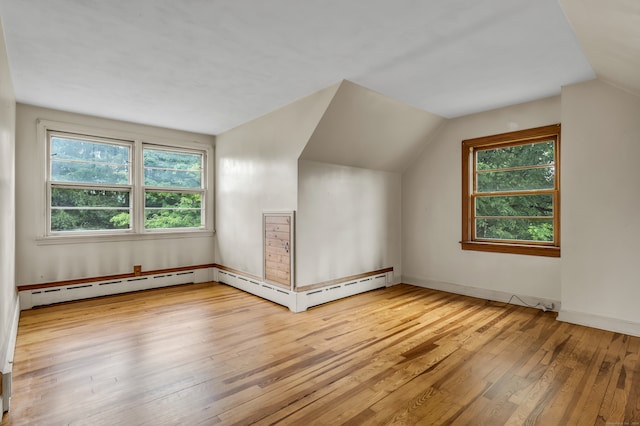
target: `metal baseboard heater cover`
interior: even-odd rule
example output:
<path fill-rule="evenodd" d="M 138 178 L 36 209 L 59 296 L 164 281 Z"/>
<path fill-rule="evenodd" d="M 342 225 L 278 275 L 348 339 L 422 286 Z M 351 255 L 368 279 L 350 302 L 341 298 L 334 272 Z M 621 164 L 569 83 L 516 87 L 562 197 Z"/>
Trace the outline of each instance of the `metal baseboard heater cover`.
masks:
<path fill-rule="evenodd" d="M 20 291 L 20 310 L 29 309 L 33 307 L 84 299 L 150 289 L 197 282 L 195 271 L 182 271 L 184 272 L 166 273 L 155 275 L 140 276 L 115 280 L 102 281 L 47 288 Z"/>
<path fill-rule="evenodd" d="M 387 273 L 378 274 L 354 280 L 347 280 L 341 283 L 336 283 L 326 287 L 299 292 L 284 289 L 256 279 L 244 276 L 240 273 L 221 270 L 217 270 L 218 281 L 289 308 L 293 312 L 302 312 L 311 307 L 337 300 L 350 296 L 380 288 L 387 287 Z"/>

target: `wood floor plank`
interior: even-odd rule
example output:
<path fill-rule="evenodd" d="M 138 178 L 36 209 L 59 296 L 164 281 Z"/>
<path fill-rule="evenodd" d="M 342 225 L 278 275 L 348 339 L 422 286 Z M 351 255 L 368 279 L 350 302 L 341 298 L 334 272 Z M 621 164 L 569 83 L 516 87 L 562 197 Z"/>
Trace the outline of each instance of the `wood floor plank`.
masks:
<path fill-rule="evenodd" d="M 595 424 L 640 422 L 640 338 L 555 321 L 555 313 L 487 301 L 403 284 L 332 302 L 295 315 L 282 307 L 216 282 L 166 288 L 44 307 L 21 312 L 15 355 L 11 411 L 3 416 L 3 425 L 61 424 L 128 425 L 220 424 L 225 425 L 281 425 L 478 424 Z"/>
<path fill-rule="evenodd" d="M 639 422 L 640 416 L 640 363 L 637 358 L 640 358 L 640 341 L 636 339 L 632 339 L 629 344 L 628 353 L 632 354 L 635 358 L 635 362 L 632 362 L 629 368 L 629 373 L 627 403 L 625 410 L 624 419 L 632 419 Z"/>
<path fill-rule="evenodd" d="M 624 357 L 627 353 L 627 348 L 629 341 L 629 337 L 618 333 L 615 333 L 611 341 L 604 361 L 601 367 L 610 371 L 606 385 L 603 401 L 598 414 L 598 418 L 605 422 L 619 422 L 621 415 L 620 411 L 624 409 L 621 405 L 625 402 L 619 400 L 621 399 L 618 390 L 621 373 L 625 375 L 623 362 Z"/>

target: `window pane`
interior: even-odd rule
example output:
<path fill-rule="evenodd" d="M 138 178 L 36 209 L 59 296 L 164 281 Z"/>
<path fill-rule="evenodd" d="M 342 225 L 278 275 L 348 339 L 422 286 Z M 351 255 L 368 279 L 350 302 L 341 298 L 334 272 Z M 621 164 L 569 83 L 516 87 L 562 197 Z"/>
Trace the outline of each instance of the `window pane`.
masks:
<path fill-rule="evenodd" d="M 144 177 L 146 186 L 172 187 L 179 188 L 202 188 L 202 154 L 149 149 L 144 149 Z"/>
<path fill-rule="evenodd" d="M 555 159 L 554 150 L 554 141 L 550 141 L 531 144 L 513 146 L 509 147 L 483 150 L 478 150 L 476 154 L 476 166 L 477 170 L 489 170 L 516 167 L 554 164 Z"/>
<path fill-rule="evenodd" d="M 201 193 L 195 193 L 165 192 L 159 192 L 147 191 L 145 195 L 145 207 L 150 208 L 195 208 L 200 209 L 201 205 Z"/>
<path fill-rule="evenodd" d="M 174 170 L 165 170 L 145 168 L 145 185 L 149 186 L 183 188 L 201 188 L 201 172 Z"/>
<path fill-rule="evenodd" d="M 74 231 L 97 230 L 130 229 L 130 193 L 126 191 L 112 191 L 91 189 L 57 188 L 53 187 L 51 191 L 51 231 Z"/>
<path fill-rule="evenodd" d="M 553 217 L 553 196 L 550 194 L 538 194 L 534 195 L 510 196 L 489 196 L 476 198 L 476 217 L 487 216 L 529 216 L 538 217 L 540 216 Z"/>
<path fill-rule="evenodd" d="M 57 137 L 53 136 L 50 141 L 51 145 L 51 181 L 116 184 L 129 184 L 129 147 L 127 146 L 78 140 L 74 139 Z"/>
<path fill-rule="evenodd" d="M 200 209 L 194 210 L 159 209 L 145 209 L 145 228 L 150 229 L 190 228 L 198 228 L 202 226 L 201 213 Z"/>
<path fill-rule="evenodd" d="M 553 189 L 555 185 L 555 166 L 550 167 L 493 172 L 485 172 L 477 174 L 477 192 L 481 193 L 488 192 L 528 190 L 549 189 Z"/>
<path fill-rule="evenodd" d="M 150 229 L 173 228 L 190 228 L 202 226 L 202 211 L 201 207 L 202 195 L 200 194 L 172 192 L 154 192 L 150 191 L 145 194 L 145 228 Z"/>
<path fill-rule="evenodd" d="M 553 220 L 549 219 L 538 220 L 534 219 L 480 219 L 476 219 L 476 239 L 510 240 L 534 241 L 549 242 L 553 242 L 553 237 L 554 233 L 553 226 Z"/>
<path fill-rule="evenodd" d="M 129 208 L 129 203 L 130 195 L 128 191 L 112 191 L 89 189 L 51 188 L 51 207 L 112 207 Z"/>
<path fill-rule="evenodd" d="M 68 209 L 52 208 L 51 213 L 51 231 L 79 231 L 102 230 L 130 229 L 129 209 Z"/>

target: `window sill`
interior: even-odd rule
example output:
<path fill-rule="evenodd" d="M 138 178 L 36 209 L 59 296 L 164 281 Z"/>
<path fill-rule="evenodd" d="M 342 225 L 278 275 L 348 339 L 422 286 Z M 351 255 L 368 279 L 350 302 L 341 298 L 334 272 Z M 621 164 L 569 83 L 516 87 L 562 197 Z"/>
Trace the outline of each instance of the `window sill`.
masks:
<path fill-rule="evenodd" d="M 471 241 L 462 241 L 460 242 L 462 250 L 466 250 L 490 252 L 515 254 L 539 256 L 550 257 L 560 257 L 561 254 L 560 247 L 552 246 L 531 245 L 502 243 Z"/>
<path fill-rule="evenodd" d="M 67 236 L 54 236 L 40 237 L 36 239 L 36 245 L 42 245 L 76 244 L 89 243 L 114 242 L 125 241 L 140 241 L 149 240 L 172 239 L 197 238 L 208 238 L 214 235 L 214 231 L 193 231 L 191 232 L 163 232 L 139 234 L 134 233 L 102 235 L 94 234 Z"/>

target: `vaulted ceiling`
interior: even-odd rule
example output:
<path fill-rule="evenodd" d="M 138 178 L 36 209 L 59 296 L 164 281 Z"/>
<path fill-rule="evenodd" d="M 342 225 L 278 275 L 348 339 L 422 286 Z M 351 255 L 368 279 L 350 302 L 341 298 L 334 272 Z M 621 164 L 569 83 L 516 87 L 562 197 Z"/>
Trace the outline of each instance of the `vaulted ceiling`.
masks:
<path fill-rule="evenodd" d="M 96 2 L 69 0 L 0 0 L 0 8 L 17 100 L 24 103 L 147 124 L 213 134 L 227 130 L 344 79 L 414 108 L 448 118 L 558 94 L 562 86 L 600 76 L 631 91 L 639 90 L 638 2 L 634 0 L 561 0 L 562 8 L 557 0 L 479 0 L 472 2 L 457 0 L 372 0 L 303 2 L 298 0 L 246 1 L 196 0 L 115 0 Z M 346 106 L 347 100 L 336 98 Z"/>
<path fill-rule="evenodd" d="M 438 128 L 444 120 L 443 118 L 372 91 L 348 81 L 342 81 L 302 152 L 300 159 L 363 168 L 393 172 L 402 171 L 414 156 L 419 153 L 424 143 Z"/>
<path fill-rule="evenodd" d="M 599 78 L 609 83 L 640 96 L 640 1 L 634 0 L 559 0 L 577 36 L 578 41 Z"/>

